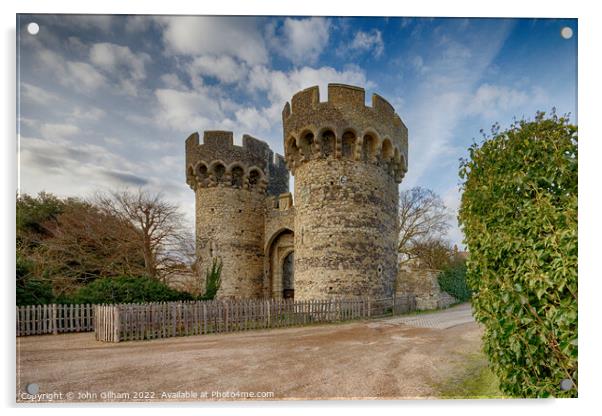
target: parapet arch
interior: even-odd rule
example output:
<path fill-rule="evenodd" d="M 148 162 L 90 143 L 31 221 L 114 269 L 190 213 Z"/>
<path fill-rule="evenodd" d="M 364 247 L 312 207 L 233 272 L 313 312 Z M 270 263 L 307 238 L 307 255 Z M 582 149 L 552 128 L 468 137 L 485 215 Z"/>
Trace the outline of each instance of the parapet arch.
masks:
<path fill-rule="evenodd" d="M 328 125 L 319 129 L 315 140 L 322 156 L 326 157 L 335 156 L 337 145 L 337 129 L 333 126 L 328 126 Z"/>
<path fill-rule="evenodd" d="M 208 173 L 209 169 L 208 165 L 205 161 L 201 160 L 198 160 L 194 165 L 193 171 L 196 176 L 206 175 Z M 205 167 L 205 172 L 201 172 L 201 167 Z"/>
<path fill-rule="evenodd" d="M 265 178 L 265 175 L 263 171 L 257 166 L 252 166 L 247 169 L 247 176 L 251 174 L 253 172 L 258 172 L 260 176 L 261 179 Z"/>
<path fill-rule="evenodd" d="M 222 160 L 220 159 L 217 160 L 215 160 L 210 163 L 208 169 L 210 173 L 215 173 L 215 168 L 220 165 L 224 167 L 224 172 L 226 169 L 227 164 Z"/>
<path fill-rule="evenodd" d="M 296 149 L 298 150 L 298 141 L 297 137 L 293 134 L 292 134 L 286 139 L 285 144 L 285 156 L 287 152 L 291 150 Z"/>
<path fill-rule="evenodd" d="M 381 144 L 381 157 L 384 161 L 388 162 L 392 160 L 394 160 L 395 152 L 396 149 L 391 140 L 389 137 L 384 137 Z"/>
<path fill-rule="evenodd" d="M 245 166 L 242 162 L 236 161 L 235 161 L 230 164 L 226 166 L 226 173 L 232 173 L 232 171 L 235 167 L 239 167 L 246 173 L 247 170 Z"/>

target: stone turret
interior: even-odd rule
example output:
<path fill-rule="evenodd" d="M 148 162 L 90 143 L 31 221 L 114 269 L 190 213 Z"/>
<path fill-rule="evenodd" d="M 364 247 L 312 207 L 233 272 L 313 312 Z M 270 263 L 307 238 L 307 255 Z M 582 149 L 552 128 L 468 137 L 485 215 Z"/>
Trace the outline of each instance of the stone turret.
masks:
<path fill-rule="evenodd" d="M 214 257 L 220 257 L 223 263 L 221 288 L 218 293 L 219 298 L 250 298 L 263 296 L 263 277 L 264 257 L 263 250 L 266 201 L 267 196 L 288 192 L 288 173 L 282 156 L 273 154 L 267 143 L 244 134 L 241 147 L 233 144 L 233 132 L 219 131 L 204 131 L 202 145 L 196 132 L 186 139 L 186 181 L 195 192 L 196 208 L 196 250 L 198 266 L 202 274 L 210 266 Z"/>
<path fill-rule="evenodd" d="M 397 226 L 398 186 L 407 170 L 408 130 L 390 104 L 374 93 L 371 106 L 365 106 L 365 91 L 361 88 L 331 83 L 328 87 L 328 101 L 320 102 L 318 87 L 311 87 L 296 94 L 283 108 L 283 122 L 285 157 L 288 168 L 295 177 L 294 264 L 296 299 L 313 299 L 343 296 L 391 296 L 397 272 Z"/>

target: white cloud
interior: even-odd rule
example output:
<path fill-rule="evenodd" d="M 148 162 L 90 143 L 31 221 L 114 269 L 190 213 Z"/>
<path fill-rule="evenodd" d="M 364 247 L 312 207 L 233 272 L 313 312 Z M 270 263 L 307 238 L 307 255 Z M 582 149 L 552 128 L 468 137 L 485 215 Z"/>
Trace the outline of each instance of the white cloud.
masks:
<path fill-rule="evenodd" d="M 212 128 L 212 122 L 223 120 L 224 116 L 217 97 L 210 94 L 208 90 L 202 89 L 190 91 L 184 91 L 169 89 L 159 89 L 154 92 L 159 106 L 159 111 L 156 118 L 157 123 L 165 125 L 178 131 L 190 132 L 199 130 Z"/>
<path fill-rule="evenodd" d="M 95 70 L 90 64 L 83 62 L 78 62 L 68 61 L 66 65 L 68 73 L 73 78 L 71 82 L 79 85 L 83 85 L 85 89 L 94 90 L 105 84 L 106 78 Z"/>
<path fill-rule="evenodd" d="M 282 27 L 278 28 L 274 25 L 269 26 L 267 35 L 271 45 L 279 54 L 287 58 L 296 64 L 314 64 L 328 43 L 331 24 L 328 19 L 316 17 L 310 18 L 302 19 L 286 18 L 283 23 Z"/>
<path fill-rule="evenodd" d="M 58 14 L 52 15 L 43 15 L 42 21 L 40 23 L 41 30 L 46 30 L 46 25 L 50 28 L 57 26 L 70 29 L 68 30 L 93 30 L 97 29 L 105 33 L 109 33 L 113 28 L 116 18 L 114 15 L 98 15 L 76 14 Z"/>
<path fill-rule="evenodd" d="M 368 51 L 372 53 L 377 58 L 381 56 L 384 51 L 384 43 L 382 39 L 382 34 L 378 29 L 374 29 L 368 32 L 360 31 L 356 32 L 355 36 L 349 47 L 352 51 L 356 51 L 363 52 Z"/>
<path fill-rule="evenodd" d="M 46 123 L 41 125 L 40 132 L 44 138 L 52 140 L 53 139 L 62 139 L 77 135 L 80 131 L 79 127 L 71 124 L 62 124 Z"/>
<path fill-rule="evenodd" d="M 77 106 L 69 113 L 68 117 L 75 120 L 98 121 L 106 116 L 106 112 L 100 108 L 91 106 L 87 106 L 85 107 Z"/>
<path fill-rule="evenodd" d="M 49 105 L 61 101 L 61 97 L 42 88 L 32 84 L 25 82 L 21 82 L 19 86 L 22 99 L 28 102 L 32 102 L 41 105 Z"/>
<path fill-rule="evenodd" d="M 457 245 L 459 249 L 463 249 L 464 246 L 462 242 L 464 235 L 459 227 L 457 218 L 461 202 L 461 194 L 459 189 L 457 186 L 453 186 L 443 193 L 442 198 L 445 205 L 450 215 L 450 224 L 451 226 L 446 236 L 452 243 Z"/>
<path fill-rule="evenodd" d="M 220 56 L 224 54 L 232 56 L 250 64 L 260 64 L 268 62 L 268 52 L 263 38 L 258 27 L 258 20 L 247 17 L 183 16 L 170 16 L 157 18 L 158 23 L 163 27 L 163 40 L 167 53 L 197 56 L 208 54 Z"/>
<path fill-rule="evenodd" d="M 150 62 L 150 56 L 145 53 L 135 53 L 131 51 L 129 47 L 108 43 L 95 43 L 90 50 L 90 61 L 95 65 L 117 79 L 120 89 L 131 95 L 138 96 L 138 84 L 146 77 L 145 64 Z"/>
<path fill-rule="evenodd" d="M 245 65 L 237 62 L 231 57 L 226 55 L 220 56 L 203 55 L 194 59 L 188 66 L 189 73 L 192 79 L 194 80 L 200 75 L 215 77 L 220 81 L 226 83 L 234 83 L 239 81 L 245 77 L 248 70 Z"/>
<path fill-rule="evenodd" d="M 164 85 L 166 87 L 170 89 L 182 90 L 186 88 L 185 85 L 178 75 L 174 73 L 168 73 L 160 76 L 160 79 Z"/>
<path fill-rule="evenodd" d="M 545 101 L 545 92 L 538 88 L 531 88 L 528 90 L 520 90 L 500 85 L 494 85 L 486 83 L 479 86 L 479 87 L 471 98 L 466 110 L 472 114 L 480 115 L 487 118 L 492 119 L 498 114 L 518 108 L 529 102 L 541 102 Z"/>
<path fill-rule="evenodd" d="M 321 100 L 325 100 L 327 93 L 327 84 L 332 83 L 339 83 L 364 86 L 367 88 L 373 88 L 374 84 L 368 81 L 364 71 L 359 68 L 351 67 L 343 71 L 339 71 L 331 67 L 326 66 L 319 68 L 304 67 L 294 69 L 288 72 L 270 70 L 264 67 L 256 67 L 252 68 L 249 78 L 249 87 L 252 89 L 263 90 L 267 92 L 268 98 L 271 102 L 280 104 L 282 110 L 284 103 L 290 100 L 293 94 L 305 88 L 316 85 L 320 86 Z"/>
<path fill-rule="evenodd" d="M 110 15 L 76 15 L 65 17 L 64 15 L 59 17 L 59 20 L 65 19 L 69 25 L 78 26 L 85 29 L 90 28 L 97 28 L 105 32 L 109 32 L 112 28 L 114 20 L 114 16 Z"/>
<path fill-rule="evenodd" d="M 134 186 L 141 186 L 148 182 L 145 176 L 136 173 L 144 169 L 121 156 L 111 152 L 101 146 L 71 140 L 53 135 L 43 139 L 32 137 L 21 137 L 20 160 L 20 189 L 29 193 L 36 193 L 42 190 L 65 196 L 77 196 L 89 195 L 91 191 L 99 189 L 113 189 L 127 185 Z"/>
<path fill-rule="evenodd" d="M 245 131 L 253 133 L 258 133 L 264 131 L 268 131 L 272 126 L 268 116 L 266 116 L 265 112 L 258 110 L 254 107 L 248 107 L 237 110 L 235 113 L 236 120 Z"/>
<path fill-rule="evenodd" d="M 62 85 L 72 88 L 78 91 L 93 91 L 106 84 L 106 78 L 91 65 L 84 62 L 66 60 L 58 54 L 47 49 L 39 50 L 38 56 L 44 68 L 49 69 Z"/>

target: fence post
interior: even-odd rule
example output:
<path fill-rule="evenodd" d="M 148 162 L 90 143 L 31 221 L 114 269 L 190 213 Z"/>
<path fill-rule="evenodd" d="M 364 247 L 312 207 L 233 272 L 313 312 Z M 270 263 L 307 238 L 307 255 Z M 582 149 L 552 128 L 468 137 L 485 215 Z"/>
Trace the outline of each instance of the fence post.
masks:
<path fill-rule="evenodd" d="M 265 301 L 266 310 L 267 324 L 267 328 L 271 328 L 271 321 L 270 310 L 270 306 L 269 301 Z"/>
<path fill-rule="evenodd" d="M 57 306 L 56 304 L 52 304 L 51 306 L 52 312 L 51 322 L 52 326 L 52 333 L 57 336 L 58 332 L 57 326 L 58 328 L 57 321 Z"/>
<path fill-rule="evenodd" d="M 120 318 L 119 307 L 117 306 L 113 306 L 114 326 L 114 332 L 113 341 L 115 342 L 119 342 L 120 340 L 120 326 L 121 326 L 120 322 Z"/>
<path fill-rule="evenodd" d="M 225 332 L 228 332 L 229 328 L 229 301 L 226 301 L 224 305 L 224 316 Z"/>

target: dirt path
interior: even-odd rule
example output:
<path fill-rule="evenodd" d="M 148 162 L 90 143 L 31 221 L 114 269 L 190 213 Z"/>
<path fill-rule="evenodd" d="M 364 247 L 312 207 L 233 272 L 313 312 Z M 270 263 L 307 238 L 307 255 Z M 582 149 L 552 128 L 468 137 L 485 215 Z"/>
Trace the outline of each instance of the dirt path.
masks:
<path fill-rule="evenodd" d="M 260 399 L 277 399 L 424 398 L 436 396 L 435 386 L 462 366 L 463 357 L 480 352 L 481 329 L 472 319 L 468 305 L 461 305 L 434 313 L 341 324 L 187 337 L 108 344 L 95 341 L 93 333 L 37 336 L 17 338 L 17 397 L 19 401 L 29 401 L 22 393 L 30 382 L 39 385 L 39 394 L 53 393 L 56 401 L 116 401 L 237 399 L 236 394 L 246 395 L 260 391 Z M 49 396 L 36 396 L 43 401 L 48 401 Z"/>

